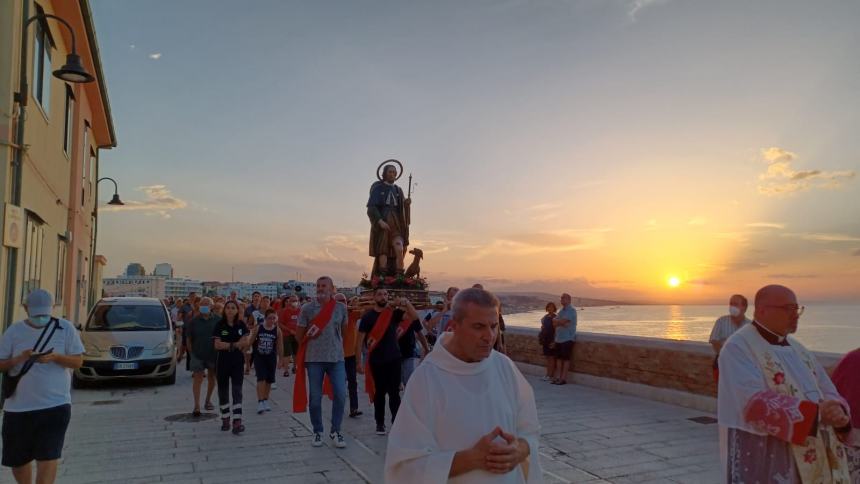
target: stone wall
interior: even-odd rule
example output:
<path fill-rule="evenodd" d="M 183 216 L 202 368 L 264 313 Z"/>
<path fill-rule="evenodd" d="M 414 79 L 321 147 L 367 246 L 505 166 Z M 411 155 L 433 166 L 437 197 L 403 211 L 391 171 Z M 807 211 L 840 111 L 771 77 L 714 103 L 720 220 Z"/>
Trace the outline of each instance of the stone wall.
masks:
<path fill-rule="evenodd" d="M 713 353 L 709 344 L 696 342 L 640 337 L 579 332 L 573 351 L 572 371 L 578 373 L 706 396 L 716 397 L 716 388 L 712 374 Z M 534 365 L 545 366 L 545 359 L 537 339 L 538 329 L 509 327 L 505 336 L 508 355 L 515 361 Z M 831 370 L 841 356 L 833 353 L 815 353 L 825 367 Z"/>

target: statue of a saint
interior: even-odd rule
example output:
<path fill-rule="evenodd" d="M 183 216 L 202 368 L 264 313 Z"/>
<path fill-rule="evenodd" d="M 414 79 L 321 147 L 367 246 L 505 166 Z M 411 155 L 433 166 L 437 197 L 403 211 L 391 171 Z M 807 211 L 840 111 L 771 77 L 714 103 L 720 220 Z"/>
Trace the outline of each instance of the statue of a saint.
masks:
<path fill-rule="evenodd" d="M 396 160 L 388 160 L 385 164 L 379 181 L 373 183 L 370 189 L 369 199 L 367 205 L 367 214 L 371 223 L 369 250 L 369 255 L 375 258 L 372 275 L 382 273 L 391 276 L 404 272 L 404 255 L 409 242 L 409 231 L 411 199 L 406 197 L 403 190 L 394 183 L 401 176 L 392 162 L 400 165 L 402 175 L 402 165 Z"/>

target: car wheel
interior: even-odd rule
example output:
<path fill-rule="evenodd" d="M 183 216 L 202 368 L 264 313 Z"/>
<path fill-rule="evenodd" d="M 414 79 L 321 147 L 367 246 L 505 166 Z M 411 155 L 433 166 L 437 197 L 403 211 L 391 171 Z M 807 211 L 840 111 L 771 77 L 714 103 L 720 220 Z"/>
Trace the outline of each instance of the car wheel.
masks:
<path fill-rule="evenodd" d="M 174 369 L 170 376 L 164 378 L 163 380 L 163 384 L 168 385 L 174 385 L 176 381 L 176 370 Z"/>

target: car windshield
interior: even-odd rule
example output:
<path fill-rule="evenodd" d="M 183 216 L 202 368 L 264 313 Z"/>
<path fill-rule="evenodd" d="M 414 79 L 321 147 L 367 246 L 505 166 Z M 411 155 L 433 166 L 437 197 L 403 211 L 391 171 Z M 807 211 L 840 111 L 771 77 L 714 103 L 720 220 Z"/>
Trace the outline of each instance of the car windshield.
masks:
<path fill-rule="evenodd" d="M 147 305 L 99 305 L 94 310 L 88 321 L 86 329 L 90 331 L 162 331 L 169 330 L 169 324 L 164 310 L 161 306 Z"/>

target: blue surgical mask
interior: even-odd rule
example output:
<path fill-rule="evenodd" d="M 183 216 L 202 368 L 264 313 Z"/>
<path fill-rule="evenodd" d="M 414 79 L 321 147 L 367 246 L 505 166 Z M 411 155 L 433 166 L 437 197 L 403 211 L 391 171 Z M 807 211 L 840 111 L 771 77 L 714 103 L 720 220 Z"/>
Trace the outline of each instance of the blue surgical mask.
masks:
<path fill-rule="evenodd" d="M 204 315 L 206 315 L 210 313 L 210 307 L 208 306 L 201 306 L 199 309 L 200 313 Z"/>
<path fill-rule="evenodd" d="M 42 315 L 38 316 L 31 316 L 27 319 L 35 326 L 39 327 L 43 327 L 49 323 L 51 319 L 51 315 Z"/>

